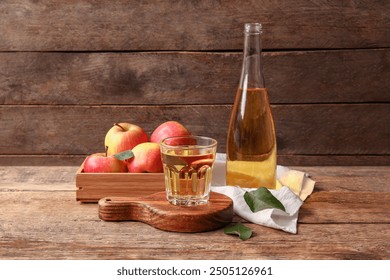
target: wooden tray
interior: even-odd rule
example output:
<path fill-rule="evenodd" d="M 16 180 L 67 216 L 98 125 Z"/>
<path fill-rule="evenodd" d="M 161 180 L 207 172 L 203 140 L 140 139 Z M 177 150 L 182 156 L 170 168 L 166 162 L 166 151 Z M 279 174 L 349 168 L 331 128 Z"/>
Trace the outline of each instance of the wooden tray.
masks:
<path fill-rule="evenodd" d="M 164 181 L 164 177 L 163 173 L 84 173 L 83 168 L 84 162 L 79 168 L 76 174 L 76 200 L 82 202 L 90 202 L 95 203 L 99 201 L 99 199 L 110 196 L 135 197 L 144 196 L 158 192 L 165 191 Z"/>

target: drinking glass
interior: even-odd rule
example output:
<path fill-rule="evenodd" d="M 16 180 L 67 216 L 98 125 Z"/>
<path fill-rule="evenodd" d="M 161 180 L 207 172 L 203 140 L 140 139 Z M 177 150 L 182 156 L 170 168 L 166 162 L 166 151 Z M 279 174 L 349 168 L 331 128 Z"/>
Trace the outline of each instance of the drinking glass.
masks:
<path fill-rule="evenodd" d="M 217 140 L 208 137 L 198 136 L 181 136 L 179 137 L 170 137 L 165 139 L 160 142 L 161 153 L 164 171 L 166 194 L 167 199 L 171 204 L 176 205 L 194 206 L 208 203 L 210 192 L 210 188 L 212 176 L 212 170 L 215 159 Z"/>

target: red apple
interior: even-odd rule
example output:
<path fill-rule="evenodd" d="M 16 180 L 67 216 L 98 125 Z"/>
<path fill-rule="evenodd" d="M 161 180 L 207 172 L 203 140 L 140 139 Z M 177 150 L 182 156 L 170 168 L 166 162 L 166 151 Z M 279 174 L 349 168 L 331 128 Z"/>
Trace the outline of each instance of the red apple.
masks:
<path fill-rule="evenodd" d="M 188 129 L 183 126 L 183 125 L 176 121 L 168 121 L 164 123 L 163 123 L 156 128 L 151 135 L 150 140 L 151 142 L 158 143 L 162 140 L 168 137 L 181 136 L 186 136 L 191 135 L 191 134 Z"/>
<path fill-rule="evenodd" d="M 87 173 L 104 173 L 123 172 L 127 172 L 127 167 L 125 161 L 118 160 L 118 159 L 113 156 L 106 156 L 106 154 L 102 153 L 96 153 L 87 157 L 84 163 L 84 172 Z"/>
<path fill-rule="evenodd" d="M 159 144 L 150 142 L 145 142 L 135 146 L 132 150 L 134 156 L 127 160 L 127 167 L 129 172 L 136 173 L 160 173 L 163 171 L 163 167 L 161 159 L 161 154 Z"/>
<path fill-rule="evenodd" d="M 136 125 L 128 123 L 115 123 L 113 127 L 107 132 L 105 139 L 105 146 L 109 147 L 107 154 L 110 155 L 116 154 L 127 150 L 131 150 L 137 145 L 144 142 L 148 141 L 148 136 L 146 132 L 140 127 Z"/>

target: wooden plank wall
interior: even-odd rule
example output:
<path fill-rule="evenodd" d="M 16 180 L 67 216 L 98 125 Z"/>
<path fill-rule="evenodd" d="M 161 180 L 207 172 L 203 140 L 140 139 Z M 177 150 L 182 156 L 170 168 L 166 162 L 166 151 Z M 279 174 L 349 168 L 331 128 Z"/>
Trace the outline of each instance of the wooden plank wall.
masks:
<path fill-rule="evenodd" d="M 220 152 L 224 152 L 228 121 L 240 73 L 243 42 L 242 25 L 247 22 L 263 22 L 264 73 L 276 122 L 279 164 L 291 165 L 390 165 L 390 2 L 386 0 L 314 1 L 294 0 L 277 1 L 261 0 L 192 1 L 80 0 L 2 0 L 0 4 L 0 165 L 49 164 L 79 164 L 87 154 L 103 150 L 104 135 L 114 122 L 125 121 L 141 125 L 149 133 L 160 123 L 167 120 L 177 120 L 188 126 L 193 133 L 207 135 L 217 138 Z"/>

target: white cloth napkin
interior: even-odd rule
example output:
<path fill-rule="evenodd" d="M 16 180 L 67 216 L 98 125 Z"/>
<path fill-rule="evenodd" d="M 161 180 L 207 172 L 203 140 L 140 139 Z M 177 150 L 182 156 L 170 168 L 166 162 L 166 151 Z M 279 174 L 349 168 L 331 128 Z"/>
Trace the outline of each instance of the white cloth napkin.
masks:
<path fill-rule="evenodd" d="M 298 213 L 303 202 L 313 191 L 315 183 L 306 173 L 278 165 L 277 168 L 277 186 L 276 190 L 270 190 L 273 195 L 284 205 L 286 212 L 278 209 L 266 209 L 253 213 L 245 202 L 244 197 L 245 192 L 254 189 L 246 189 L 235 186 L 226 186 L 226 155 L 218 153 L 214 164 L 211 190 L 229 196 L 233 201 L 234 213 L 250 222 L 278 229 L 295 234 L 297 230 Z"/>

